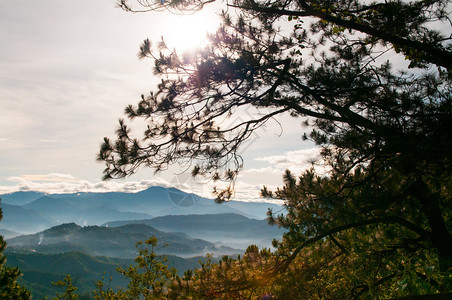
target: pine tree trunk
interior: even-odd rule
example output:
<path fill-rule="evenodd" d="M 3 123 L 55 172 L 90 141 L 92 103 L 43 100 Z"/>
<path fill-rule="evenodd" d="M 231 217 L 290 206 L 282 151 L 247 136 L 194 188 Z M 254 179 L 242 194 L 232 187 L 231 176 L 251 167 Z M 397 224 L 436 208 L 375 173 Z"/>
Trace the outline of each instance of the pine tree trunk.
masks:
<path fill-rule="evenodd" d="M 414 185 L 413 193 L 418 198 L 422 205 L 430 226 L 431 234 L 431 240 L 435 248 L 438 250 L 440 267 L 441 271 L 445 271 L 450 268 L 452 268 L 452 236 L 448 230 L 444 219 L 440 205 L 440 196 L 430 192 L 425 182 L 421 180 L 417 180 Z"/>

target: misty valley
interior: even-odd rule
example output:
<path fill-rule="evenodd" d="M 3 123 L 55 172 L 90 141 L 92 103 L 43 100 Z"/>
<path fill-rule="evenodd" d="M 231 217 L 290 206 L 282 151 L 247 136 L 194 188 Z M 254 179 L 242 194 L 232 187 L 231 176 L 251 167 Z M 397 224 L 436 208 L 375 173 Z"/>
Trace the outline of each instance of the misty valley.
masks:
<path fill-rule="evenodd" d="M 155 253 L 167 256 L 168 267 L 177 269 L 180 274 L 198 267 L 207 254 L 211 254 L 215 262 L 224 255 L 233 256 L 241 255 L 249 245 L 254 244 L 261 248 L 271 247 L 273 239 L 282 237 L 283 229 L 269 225 L 265 219 L 268 209 L 282 213 L 282 207 L 271 203 L 242 202 L 234 201 L 217 205 L 214 200 L 205 198 L 173 188 L 153 187 L 146 190 L 135 193 L 123 193 L 119 192 L 101 193 L 51 194 L 29 191 L 0 195 L 3 218 L 0 224 L 0 233 L 8 241 L 5 251 L 8 266 L 19 267 L 23 275 L 19 281 L 30 290 L 35 298 L 55 295 L 58 289 L 50 283 L 63 279 L 66 274 L 70 274 L 79 289 L 79 294 L 87 296 L 94 288 L 94 282 L 104 277 L 108 279 L 110 287 L 124 287 L 127 283 L 123 277 L 115 271 L 119 267 L 128 267 L 137 255 L 136 243 L 147 239 L 152 236 L 157 238 L 158 244 Z"/>

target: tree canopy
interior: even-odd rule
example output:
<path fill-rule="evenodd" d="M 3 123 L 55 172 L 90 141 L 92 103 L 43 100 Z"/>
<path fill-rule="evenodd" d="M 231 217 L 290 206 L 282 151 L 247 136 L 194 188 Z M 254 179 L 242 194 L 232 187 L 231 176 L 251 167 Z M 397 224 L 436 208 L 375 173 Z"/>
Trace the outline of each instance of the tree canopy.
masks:
<path fill-rule="evenodd" d="M 162 76 L 162 81 L 155 92 L 143 97 L 138 105 L 126 107 L 127 118 L 145 118 L 148 126 L 142 138 L 134 138 L 124 120 L 120 120 L 116 141 L 105 140 L 98 159 L 106 163 L 105 178 L 122 177 L 132 174 L 142 165 L 162 170 L 175 163 L 194 162 L 193 173 L 232 180 L 243 164 L 236 149 L 258 128 L 274 116 L 285 113 L 298 117 L 310 117 L 307 122 L 315 128 L 311 136 L 318 144 L 340 144 L 346 135 L 354 138 L 354 145 L 362 161 L 371 161 L 370 152 L 386 153 L 404 153 L 420 147 L 418 138 L 428 138 L 425 144 L 437 149 L 437 143 L 447 142 L 447 130 L 441 130 L 447 125 L 450 89 L 448 78 L 450 38 L 426 26 L 430 21 L 448 21 L 445 1 L 394 2 L 366 5 L 357 1 L 334 2 L 276 1 L 234 1 L 231 5 L 241 8 L 239 18 L 233 19 L 225 13 L 223 27 L 211 36 L 211 45 L 196 55 L 182 56 L 168 48 L 154 54 L 150 40 L 145 40 L 140 49 L 140 56 L 155 58 L 155 74 Z M 393 72 L 390 63 L 380 57 L 392 51 L 404 53 L 411 65 L 427 68 L 432 65 L 438 66 L 439 70 L 400 74 Z M 220 124 L 235 112 L 249 106 L 255 108 L 260 115 L 228 128 Z M 402 38 L 425 46 L 408 48 L 413 54 L 403 52 L 405 46 L 380 37 L 396 33 Z M 287 16 L 295 24 L 294 32 L 277 31 L 274 24 Z M 202 1 L 168 1 L 163 5 L 182 9 L 187 5 L 202 8 Z M 416 53 L 424 49 L 438 49 L 442 54 L 441 63 L 424 58 L 427 54 Z M 320 11 L 325 16 L 304 26 L 302 17 Z M 359 24 L 363 24 L 385 34 L 373 34 L 355 29 Z M 345 19 L 356 25 L 347 27 L 340 22 L 329 21 L 328 16 Z M 153 10 L 157 4 L 153 1 L 138 1 Z M 436 153 L 425 149 L 418 149 L 424 153 Z M 428 127 L 429 135 L 425 136 L 424 127 Z M 126 0 L 120 4 L 129 9 Z"/>
<path fill-rule="evenodd" d="M 325 177 L 309 170 L 297 178 L 288 172 L 284 177 L 285 186 L 275 191 L 263 190 L 261 195 L 284 200 L 288 213 L 280 216 L 269 213 L 269 220 L 288 229 L 281 242 L 274 243 L 278 248 L 277 270 L 282 274 L 293 269 L 292 277 L 306 268 L 315 272 L 298 285 L 301 290 L 306 288 L 306 282 L 316 283 L 325 275 L 337 279 L 336 284 L 322 289 L 328 295 L 334 295 L 342 286 L 341 295 L 351 297 L 374 294 L 386 297 L 450 292 L 452 267 L 451 202 L 452 117 L 451 102 L 451 38 L 450 1 L 438 0 L 396 1 L 370 1 L 234 0 L 225 4 L 236 9 L 236 16 L 223 12 L 223 26 L 210 36 L 211 44 L 197 54 L 183 55 L 162 45 L 156 51 L 148 39 L 140 46 L 140 57 L 155 59 L 154 73 L 163 79 L 154 92 L 141 98 L 138 104 L 124 109 L 128 119 L 142 118 L 148 126 L 141 139 L 134 137 L 126 121 L 121 119 L 115 140 L 104 139 L 98 158 L 106 164 L 105 179 L 128 176 L 144 166 L 160 171 L 175 163 L 192 165 L 192 175 L 233 182 L 244 164 L 239 154 L 240 146 L 260 127 L 276 116 L 288 113 L 312 130 L 303 137 L 314 141 L 322 150 L 322 156 L 330 171 Z M 179 0 L 159 3 L 152 1 L 136 1 L 144 10 L 169 9 L 180 11 L 200 9 L 211 1 Z M 226 121 L 245 108 L 251 108 L 256 113 L 237 124 Z M 215 191 L 219 202 L 233 197 L 233 184 L 227 189 Z M 129 11 L 136 9 L 127 1 L 121 1 L 120 6 Z M 293 30 L 277 28 L 289 24 Z"/>
<path fill-rule="evenodd" d="M 6 247 L 6 243 L 3 239 L 3 236 L 0 236 L 0 298 L 5 299 L 31 299 L 31 293 L 26 289 L 20 285 L 19 285 L 17 281 L 21 275 L 21 273 L 19 269 L 15 267 L 5 267 L 6 258 L 3 252 Z M 0 222 L 3 218 L 1 207 L 0 210 Z"/>

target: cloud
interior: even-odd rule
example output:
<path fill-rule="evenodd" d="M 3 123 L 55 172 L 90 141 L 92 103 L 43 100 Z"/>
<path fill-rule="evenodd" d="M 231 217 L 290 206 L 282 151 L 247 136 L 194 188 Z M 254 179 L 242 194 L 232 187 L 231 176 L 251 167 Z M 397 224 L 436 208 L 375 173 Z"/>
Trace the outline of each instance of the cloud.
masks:
<path fill-rule="evenodd" d="M 294 164 L 297 165 L 302 165 L 311 164 L 311 161 L 317 161 L 321 159 L 320 153 L 318 148 L 309 148 L 305 149 L 293 151 L 289 151 L 282 155 L 268 156 L 255 158 L 255 160 L 260 161 L 264 161 L 275 165 L 279 168 L 287 167 Z"/>
<path fill-rule="evenodd" d="M 265 199 L 260 196 L 261 189 L 263 188 L 263 184 L 252 184 L 241 180 L 237 180 L 234 185 L 234 196 L 232 200 L 247 202 L 260 202 L 271 203 L 281 205 L 283 201 L 279 200 Z M 224 189 L 228 187 L 228 183 L 224 182 L 222 183 L 210 183 L 204 187 L 204 191 L 208 192 L 210 193 L 215 185 L 218 190 Z M 265 185 L 271 190 L 275 190 L 277 187 L 277 185 L 273 186 L 269 186 Z M 205 195 L 203 197 L 214 198 L 212 194 L 209 196 Z"/>
<path fill-rule="evenodd" d="M 34 181 L 55 182 L 77 182 L 76 178 L 69 174 L 52 173 L 44 175 L 40 174 L 32 174 L 22 175 L 20 178 L 26 181 Z"/>
<path fill-rule="evenodd" d="M 99 193 L 106 192 L 126 192 L 131 193 L 141 191 L 153 186 L 171 187 L 175 187 L 189 193 L 193 193 L 202 197 L 213 198 L 212 192 L 215 185 L 219 188 L 225 188 L 226 185 L 217 184 L 212 182 L 204 183 L 197 182 L 186 176 L 175 176 L 172 180 L 168 181 L 160 178 L 150 180 L 130 181 L 103 181 L 93 182 L 79 179 L 69 174 L 50 173 L 52 174 L 37 174 L 8 177 L 7 180 L 16 184 L 12 186 L 0 186 L 0 195 L 20 191 L 34 191 L 49 194 L 77 193 L 82 192 L 95 192 Z M 266 202 L 280 204 L 282 203 L 277 200 L 264 199 L 260 197 L 261 184 L 252 184 L 239 180 L 235 183 L 235 195 L 234 200 L 249 202 Z M 269 189 L 276 189 L 277 186 L 268 186 Z"/>
<path fill-rule="evenodd" d="M 38 142 L 51 143 L 57 142 L 57 140 L 51 139 L 39 139 Z"/>
<path fill-rule="evenodd" d="M 265 199 L 261 197 L 260 198 L 260 193 L 263 186 L 261 185 L 257 185 L 249 184 L 245 182 L 241 181 L 237 181 L 235 185 L 236 189 L 236 193 L 235 194 L 236 198 L 242 200 L 240 201 L 249 202 L 264 202 L 276 204 L 281 205 L 282 201 L 281 200 L 277 200 Z M 275 190 L 278 186 L 266 186 L 271 190 Z"/>
<path fill-rule="evenodd" d="M 146 189 L 152 186 L 160 186 L 169 187 L 169 183 L 162 179 L 134 181 L 110 181 L 92 182 L 85 180 L 78 179 L 69 174 L 64 174 L 52 173 L 50 174 L 43 174 L 25 175 L 12 177 L 8 177 L 7 181 L 17 183 L 12 186 L 0 186 L 0 194 L 10 193 L 18 191 L 34 191 L 52 194 L 88 192 L 138 192 Z"/>
<path fill-rule="evenodd" d="M 281 174 L 287 169 L 291 171 L 295 174 L 299 174 L 313 167 L 317 172 L 322 173 L 326 170 L 321 156 L 319 148 L 309 148 L 293 151 L 287 151 L 282 155 L 278 155 L 258 157 L 253 160 L 258 161 L 269 163 L 271 165 L 268 167 L 264 167 L 255 169 L 251 169 L 245 170 L 245 173 L 254 173 Z"/>
<path fill-rule="evenodd" d="M 244 170 L 243 172 L 239 174 L 239 177 L 244 177 L 246 173 L 247 174 L 256 174 L 269 173 L 279 175 L 281 174 L 281 170 L 273 167 L 263 167 L 261 168 L 253 168 Z"/>

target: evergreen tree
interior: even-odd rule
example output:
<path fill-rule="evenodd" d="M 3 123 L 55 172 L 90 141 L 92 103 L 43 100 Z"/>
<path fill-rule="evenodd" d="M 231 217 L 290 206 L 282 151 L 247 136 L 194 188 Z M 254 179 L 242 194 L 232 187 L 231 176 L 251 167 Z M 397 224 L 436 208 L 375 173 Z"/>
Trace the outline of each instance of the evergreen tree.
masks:
<path fill-rule="evenodd" d="M 192 175 L 231 181 L 230 188 L 215 191 L 219 202 L 233 197 L 233 184 L 243 165 L 238 149 L 261 126 L 278 115 L 288 114 L 306 124 L 312 131 L 303 138 L 313 140 L 322 150 L 322 156 L 330 171 L 324 178 L 311 170 L 296 178 L 290 172 L 284 176 L 285 186 L 274 192 L 263 189 L 263 196 L 285 200 L 288 214 L 283 216 L 270 215 L 268 219 L 289 230 L 278 247 L 279 255 L 286 258 L 276 268 L 282 273 L 302 265 L 317 271 L 305 282 L 315 282 L 326 269 L 334 273 L 336 287 L 342 287 L 342 293 L 351 297 L 375 295 L 386 297 L 449 292 L 452 267 L 451 205 L 452 134 L 451 75 L 450 1 L 434 0 L 372 2 L 355 0 L 330 1 L 274 0 L 235 0 L 226 3 L 239 11 L 237 18 L 224 13 L 223 26 L 210 36 L 211 44 L 196 55 L 181 55 L 161 45 L 159 54 L 155 53 L 149 40 L 142 43 L 140 56 L 155 58 L 155 73 L 163 78 L 156 91 L 142 98 L 138 105 L 125 108 L 128 119 L 143 118 L 148 123 L 143 139 L 134 138 L 125 121 L 121 119 L 115 142 L 105 138 L 98 159 L 106 163 L 105 178 L 123 177 L 134 173 L 142 165 L 161 171 L 175 163 L 193 163 Z M 149 9 L 198 9 L 210 1 L 167 1 L 163 6 L 150 1 L 137 1 Z M 223 122 L 244 108 L 256 114 L 229 127 Z M 282 22 L 293 24 L 294 30 L 289 32 L 275 28 Z M 404 59 L 406 63 L 394 71 L 393 58 Z M 120 4 L 125 10 L 134 10 L 126 0 Z M 333 289 L 322 289 L 332 295 L 340 295 Z M 324 254 L 319 257 L 309 255 L 314 250 Z M 305 262 L 300 261 L 300 254 L 307 258 Z M 361 269 L 351 272 L 358 264 Z"/>
<path fill-rule="evenodd" d="M 128 285 L 126 290 L 120 289 L 115 291 L 111 288 L 105 288 L 103 280 L 96 282 L 95 299 L 168 299 L 170 292 L 168 288 L 170 281 L 178 277 L 175 270 L 170 270 L 168 266 L 166 257 L 156 254 L 157 244 L 157 238 L 151 237 L 145 241 L 141 241 L 137 242 L 138 255 L 135 259 L 135 265 L 131 265 L 126 268 L 118 268 L 117 271 L 128 279 Z"/>
<path fill-rule="evenodd" d="M 55 300 L 75 300 L 79 299 L 79 295 L 76 292 L 78 288 L 73 285 L 72 278 L 68 273 L 63 280 L 60 280 L 56 282 L 52 282 L 52 286 L 53 285 L 57 287 L 64 288 L 64 294 L 56 293 L 56 297 L 52 299 Z"/>
<path fill-rule="evenodd" d="M 0 299 L 31 299 L 31 293 L 23 287 L 16 282 L 21 275 L 19 268 L 6 267 L 4 266 L 6 262 L 6 258 L 3 252 L 6 247 L 6 242 L 4 241 L 2 236 L 0 236 Z M 2 211 L 0 207 L 0 221 L 2 218 Z"/>

